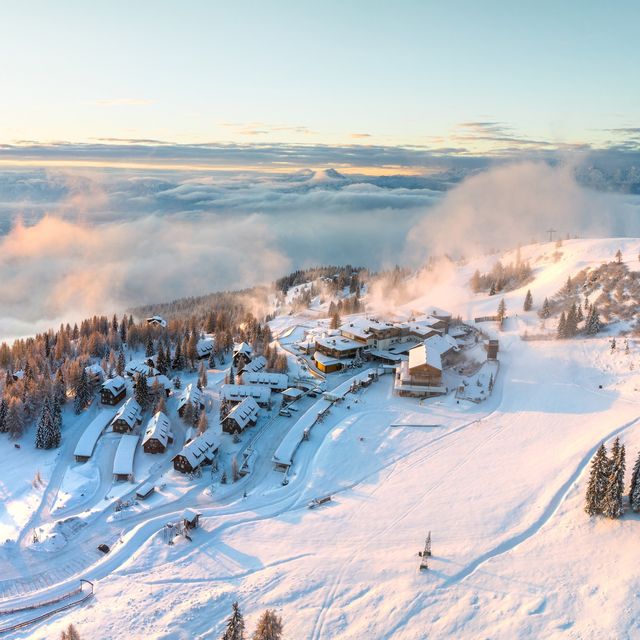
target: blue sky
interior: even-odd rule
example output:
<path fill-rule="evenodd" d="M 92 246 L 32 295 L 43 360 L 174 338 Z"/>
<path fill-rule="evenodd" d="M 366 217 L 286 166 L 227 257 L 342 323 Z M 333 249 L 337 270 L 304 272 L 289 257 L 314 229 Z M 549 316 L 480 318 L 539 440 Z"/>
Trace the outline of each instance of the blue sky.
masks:
<path fill-rule="evenodd" d="M 109 138 L 164 140 L 180 143 L 201 142 L 412 145 L 480 152 L 511 145 L 529 149 L 549 145 L 605 145 L 625 138 L 627 132 L 613 130 L 640 127 L 640 45 L 637 38 L 640 2 L 365 2 L 197 2 L 48 2 L 3 2 L 0 8 L 0 61 L 3 98 L 0 102 L 0 144 L 22 140 L 83 142 Z"/>

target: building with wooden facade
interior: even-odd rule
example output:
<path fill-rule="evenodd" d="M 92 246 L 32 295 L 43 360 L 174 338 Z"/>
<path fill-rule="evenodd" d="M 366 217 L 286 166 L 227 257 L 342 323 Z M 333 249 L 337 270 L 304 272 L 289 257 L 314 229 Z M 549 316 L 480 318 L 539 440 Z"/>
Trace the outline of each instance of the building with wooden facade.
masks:
<path fill-rule="evenodd" d="M 245 342 L 241 343 L 233 346 L 233 364 L 237 371 L 245 365 L 252 361 L 253 351 L 250 345 Z"/>
<path fill-rule="evenodd" d="M 126 397 L 126 384 L 124 378 L 117 376 L 116 377 L 106 380 L 102 385 L 100 393 L 102 404 L 112 405 L 116 405 Z"/>
<path fill-rule="evenodd" d="M 173 435 L 171 431 L 170 422 L 168 416 L 162 412 L 157 412 L 149 421 L 146 426 L 145 432 L 142 442 L 143 449 L 145 453 L 164 453 L 168 445 L 173 442 Z"/>
<path fill-rule="evenodd" d="M 242 432 L 247 428 L 256 424 L 258 419 L 259 409 L 258 405 L 254 398 L 248 397 L 232 408 L 222 422 L 222 431 L 231 434 L 238 434 Z"/>
<path fill-rule="evenodd" d="M 142 420 L 142 411 L 140 406 L 136 400 L 131 397 L 119 408 L 112 422 L 112 430 L 119 433 L 130 433 Z"/>
<path fill-rule="evenodd" d="M 219 447 L 219 441 L 211 431 L 207 431 L 186 444 L 180 452 L 173 459 L 174 469 L 182 473 L 191 473 L 203 465 L 210 464 L 214 459 Z"/>
<path fill-rule="evenodd" d="M 204 395 L 197 385 L 191 383 L 185 387 L 178 400 L 178 414 L 182 417 L 186 408 L 187 404 L 191 404 L 199 410 L 203 410 L 205 408 L 204 399 Z"/>

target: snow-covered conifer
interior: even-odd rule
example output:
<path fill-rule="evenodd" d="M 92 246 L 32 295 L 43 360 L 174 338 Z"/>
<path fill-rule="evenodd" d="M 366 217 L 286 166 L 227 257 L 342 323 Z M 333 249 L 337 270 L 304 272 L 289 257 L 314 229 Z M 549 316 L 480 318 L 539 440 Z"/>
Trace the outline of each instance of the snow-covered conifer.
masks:
<path fill-rule="evenodd" d="M 591 516 L 603 513 L 604 505 L 604 500 L 609 472 L 609 462 L 604 444 L 601 444 L 591 462 L 591 467 L 589 481 L 587 486 L 585 510 L 587 514 Z"/>
<path fill-rule="evenodd" d="M 532 309 L 533 301 L 532 295 L 530 290 L 528 290 L 525 297 L 523 306 L 523 310 L 525 311 L 529 311 Z"/>
<path fill-rule="evenodd" d="M 625 445 L 620 446 L 619 438 L 616 438 L 613 444 L 610 462 L 610 470 L 606 485 L 603 508 L 603 515 L 613 519 L 618 518 L 624 513 L 623 502 L 625 463 Z"/>

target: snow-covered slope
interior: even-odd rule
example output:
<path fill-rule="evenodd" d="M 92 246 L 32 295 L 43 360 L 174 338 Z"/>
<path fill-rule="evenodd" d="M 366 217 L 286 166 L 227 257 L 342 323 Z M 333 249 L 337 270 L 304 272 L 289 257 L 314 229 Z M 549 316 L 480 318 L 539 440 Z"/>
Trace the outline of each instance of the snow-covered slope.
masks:
<path fill-rule="evenodd" d="M 74 622 L 84 637 L 214 638 L 220 636 L 232 602 L 238 600 L 251 629 L 262 609 L 275 608 L 283 617 L 286 638 L 324 639 L 523 638 L 623 638 L 640 636 L 637 565 L 640 560 L 639 517 L 628 512 L 620 521 L 589 519 L 582 510 L 587 468 L 596 446 L 617 436 L 626 444 L 629 470 L 640 447 L 640 345 L 629 336 L 629 350 L 611 350 L 607 336 L 560 341 L 525 342 L 522 333 L 538 326 L 537 305 L 560 289 L 569 276 L 584 268 L 613 260 L 618 248 L 631 269 L 637 264 L 640 241 L 631 239 L 569 240 L 556 250 L 555 243 L 521 248 L 521 257 L 534 268 L 534 280 L 504 295 L 510 317 L 501 333 L 490 324 L 486 329 L 500 339 L 500 369 L 492 396 L 483 403 L 458 402 L 453 395 L 421 402 L 392 395 L 392 376 L 385 376 L 335 407 L 298 451 L 288 486 L 281 485 L 282 474 L 271 469 L 270 456 L 293 418 L 276 419 L 259 438 L 254 471 L 238 484 L 210 493 L 207 481 L 168 480 L 177 504 L 166 498 L 117 522 L 123 537 L 107 558 L 89 565 L 84 574 L 97 583 L 92 604 L 15 633 L 18 638 L 55 637 L 66 624 Z M 471 293 L 466 283 L 475 269 L 488 270 L 498 257 L 506 263 L 516 260 L 513 252 L 502 256 L 486 256 L 415 282 L 414 297 L 393 312 L 399 316 L 443 306 L 466 320 L 495 312 L 499 297 Z M 203 513 L 203 527 L 192 532 L 193 541 L 167 546 L 160 529 L 189 503 Z M 279 336 L 291 335 L 287 328 L 314 324 L 306 317 L 290 316 L 273 321 Z M 418 555 L 430 530 L 434 547 L 429 571 L 419 571 Z M 311 498 L 332 494 L 330 503 L 312 510 L 306 507 Z M 533 291 L 534 311 L 521 312 L 526 289 Z M 89 542 L 100 538 L 98 527 Z"/>

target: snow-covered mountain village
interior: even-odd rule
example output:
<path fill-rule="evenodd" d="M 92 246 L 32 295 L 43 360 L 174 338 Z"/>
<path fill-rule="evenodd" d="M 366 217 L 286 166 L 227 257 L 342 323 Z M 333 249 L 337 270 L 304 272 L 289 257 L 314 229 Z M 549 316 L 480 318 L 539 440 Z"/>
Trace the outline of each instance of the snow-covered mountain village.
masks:
<path fill-rule="evenodd" d="M 264 318 L 248 313 L 248 292 L 149 306 L 118 318 L 96 317 L 0 347 L 3 378 L 0 415 L 3 503 L 0 525 L 2 632 L 12 638 L 53 637 L 70 627 L 82 637 L 218 637 L 236 614 L 250 628 L 274 620 L 293 638 L 555 637 L 632 637 L 637 631 L 635 544 L 640 506 L 638 405 L 640 367 L 637 325 L 640 239 L 569 240 L 539 243 L 456 263 L 444 259 L 414 273 L 399 269 L 375 274 L 350 266 L 298 271 L 255 293 L 266 304 Z"/>

